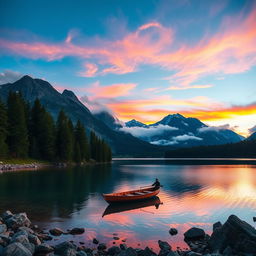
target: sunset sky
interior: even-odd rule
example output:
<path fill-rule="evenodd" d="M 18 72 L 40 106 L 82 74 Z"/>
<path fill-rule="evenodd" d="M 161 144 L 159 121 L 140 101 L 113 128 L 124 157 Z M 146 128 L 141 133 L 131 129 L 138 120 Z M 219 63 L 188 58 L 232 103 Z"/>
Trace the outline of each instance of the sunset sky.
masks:
<path fill-rule="evenodd" d="M 207 0 L 170 0 L 166 1 L 148 0 L 76 0 L 72 1 L 46 0 L 1 0 L 0 5 L 1 12 L 0 25 L 0 84 L 14 81 L 26 74 L 49 81 L 60 92 L 66 88 L 74 91 L 85 104 L 94 112 L 107 108 L 124 122 L 133 118 L 146 123 L 152 123 L 162 119 L 165 115 L 179 112 L 187 117 L 195 117 L 212 126 L 226 126 L 244 135 L 256 130 L 256 1 L 224 0 L 217 1 Z"/>

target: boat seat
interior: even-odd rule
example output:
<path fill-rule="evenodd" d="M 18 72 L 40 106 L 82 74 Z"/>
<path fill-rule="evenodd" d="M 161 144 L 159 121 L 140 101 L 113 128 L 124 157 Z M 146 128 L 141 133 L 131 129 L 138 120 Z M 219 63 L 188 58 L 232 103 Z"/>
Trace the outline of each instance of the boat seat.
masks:
<path fill-rule="evenodd" d="M 153 191 L 144 191 L 144 193 L 151 193 Z"/>
<path fill-rule="evenodd" d="M 134 196 L 134 194 L 126 194 L 123 196 Z"/>
<path fill-rule="evenodd" d="M 140 195 L 144 195 L 146 193 L 142 192 L 136 192 L 133 194 Z"/>

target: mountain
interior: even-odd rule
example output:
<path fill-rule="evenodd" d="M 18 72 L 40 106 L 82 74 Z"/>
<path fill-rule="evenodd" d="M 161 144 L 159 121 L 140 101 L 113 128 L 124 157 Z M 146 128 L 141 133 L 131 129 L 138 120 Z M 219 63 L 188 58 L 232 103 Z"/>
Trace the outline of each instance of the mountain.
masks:
<path fill-rule="evenodd" d="M 9 91 L 21 92 L 25 100 L 32 103 L 38 98 L 45 107 L 53 116 L 56 119 L 60 110 L 63 109 L 74 123 L 79 119 L 84 124 L 88 131 L 93 130 L 108 142 L 112 149 L 114 156 L 139 156 L 143 157 L 150 156 L 162 156 L 165 149 L 150 144 L 135 137 L 130 134 L 111 129 L 103 122 L 95 117 L 79 100 L 72 91 L 64 90 L 62 94 L 55 90 L 51 84 L 41 79 L 34 79 L 29 76 L 25 76 L 15 82 L 4 84 L 0 86 L 0 98 L 5 101 L 7 100 Z"/>
<path fill-rule="evenodd" d="M 166 159 L 167 158 L 255 158 L 256 156 L 256 140 L 246 140 L 235 143 L 231 143 L 222 145 L 202 146 L 187 148 L 182 148 L 174 150 L 167 151 L 165 154 Z"/>
<path fill-rule="evenodd" d="M 185 117 L 178 113 L 176 114 L 168 115 L 161 120 L 153 124 L 146 125 L 135 120 L 132 120 L 126 123 L 124 127 L 119 129 L 123 131 L 128 132 L 137 137 L 152 144 L 159 145 L 171 146 L 175 148 L 184 147 L 189 147 L 203 145 L 216 145 L 228 143 L 235 143 L 240 141 L 244 139 L 243 137 L 231 130 L 217 127 L 210 127 L 205 124 L 199 120 L 195 118 Z"/>
<path fill-rule="evenodd" d="M 147 127 L 147 125 L 134 119 L 131 120 L 125 123 L 125 126 L 128 127 Z"/>
<path fill-rule="evenodd" d="M 95 113 L 94 116 L 95 117 L 99 120 L 100 120 L 106 124 L 110 129 L 114 130 L 118 129 L 122 127 L 122 125 L 120 121 L 121 120 L 117 120 L 119 119 L 113 116 L 109 113 L 106 111 L 101 111 L 103 112 Z"/>
<path fill-rule="evenodd" d="M 248 140 L 256 140 L 256 132 L 255 132 L 251 134 L 247 139 Z"/>

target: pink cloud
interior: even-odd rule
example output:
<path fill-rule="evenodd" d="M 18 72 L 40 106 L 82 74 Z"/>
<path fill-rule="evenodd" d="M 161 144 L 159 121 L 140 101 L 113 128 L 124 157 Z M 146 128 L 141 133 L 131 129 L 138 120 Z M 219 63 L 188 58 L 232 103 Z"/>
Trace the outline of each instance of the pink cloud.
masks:
<path fill-rule="evenodd" d="M 84 66 L 86 70 L 87 71 L 81 72 L 78 73 L 78 74 L 83 77 L 94 77 L 96 74 L 98 70 L 98 66 L 96 64 L 92 63 L 85 63 Z"/>
<path fill-rule="evenodd" d="M 57 43 L 35 42 L 15 42 L 4 39 L 0 39 L 0 48 L 5 54 L 7 52 L 35 59 L 41 58 L 50 61 L 63 58 L 66 56 L 75 56 L 85 62 L 86 71 L 82 74 L 85 76 L 92 76 L 96 74 L 102 75 L 110 73 L 123 74 L 136 71 L 142 65 L 153 65 L 173 72 L 169 79 L 169 88 L 179 88 L 183 89 L 192 88 L 198 88 L 198 86 L 193 84 L 201 77 L 214 74 L 219 76 L 221 75 L 245 72 L 256 64 L 256 11 L 254 8 L 245 18 L 241 15 L 234 17 L 229 17 L 224 20 L 217 33 L 212 36 L 208 35 L 204 37 L 194 46 L 183 44 L 175 39 L 173 30 L 164 26 L 157 22 L 153 22 L 144 24 L 134 31 L 126 34 L 117 40 L 108 40 L 101 38 L 97 38 L 94 45 L 85 44 L 81 45 L 74 44 L 72 40 L 73 36 L 70 33 L 64 42 Z M 93 64 L 88 64 L 93 60 Z"/>
<path fill-rule="evenodd" d="M 94 95 L 93 96 L 94 99 L 99 98 L 115 98 L 117 97 L 129 95 L 130 91 L 134 89 L 137 85 L 132 83 L 126 83 L 114 84 L 107 86 L 102 86 L 98 83 L 100 82 L 95 82 L 92 87 L 87 90 Z"/>

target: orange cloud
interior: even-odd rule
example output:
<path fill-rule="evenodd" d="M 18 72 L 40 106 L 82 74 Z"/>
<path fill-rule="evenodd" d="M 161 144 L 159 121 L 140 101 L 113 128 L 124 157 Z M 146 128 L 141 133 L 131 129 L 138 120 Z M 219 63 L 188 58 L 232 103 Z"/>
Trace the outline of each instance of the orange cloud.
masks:
<path fill-rule="evenodd" d="M 117 97 L 129 95 L 130 91 L 134 89 L 137 85 L 132 83 L 126 83 L 128 84 L 123 83 L 119 84 L 115 84 L 107 86 L 100 86 L 99 82 L 95 82 L 92 87 L 88 89 L 89 92 L 93 94 L 93 98 L 115 98 Z"/>
<path fill-rule="evenodd" d="M 94 77 L 96 74 L 98 70 L 98 68 L 96 64 L 92 63 L 85 63 L 84 66 L 86 69 L 87 70 L 83 72 L 79 72 L 79 75 L 83 77 Z"/>
<path fill-rule="evenodd" d="M 140 65 L 147 64 L 157 66 L 176 73 L 169 77 L 170 83 L 169 89 L 176 89 L 180 87 L 184 89 L 191 88 L 199 88 L 199 85 L 192 85 L 201 77 L 212 74 L 222 75 L 245 72 L 256 64 L 256 11 L 255 8 L 244 18 L 243 14 L 227 18 L 223 22 L 216 34 L 212 36 L 207 35 L 203 38 L 194 46 L 183 44 L 175 40 L 173 30 L 164 26 L 157 22 L 153 22 L 144 24 L 134 31 L 127 34 L 120 39 L 111 41 L 101 38 L 97 38 L 94 45 L 77 45 L 72 42 L 73 35 L 69 34 L 65 41 L 60 43 L 30 42 L 15 42 L 8 40 L 0 39 L 0 47 L 4 53 L 8 52 L 35 59 L 42 58 L 49 61 L 53 60 L 60 59 L 66 56 L 73 56 L 78 57 L 87 63 L 88 61 L 93 59 L 97 66 L 98 70 L 98 74 L 106 74 L 110 73 L 123 74 L 137 70 Z M 96 74 L 96 67 L 91 64 L 86 64 L 88 70 L 83 74 L 91 76 Z"/>

